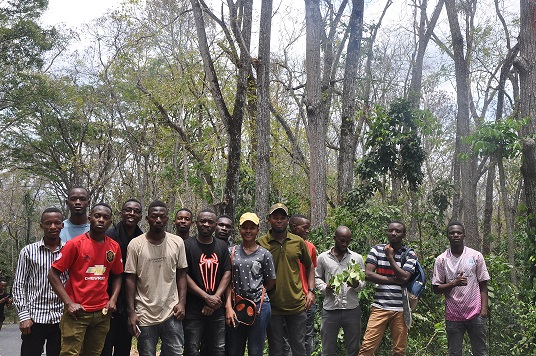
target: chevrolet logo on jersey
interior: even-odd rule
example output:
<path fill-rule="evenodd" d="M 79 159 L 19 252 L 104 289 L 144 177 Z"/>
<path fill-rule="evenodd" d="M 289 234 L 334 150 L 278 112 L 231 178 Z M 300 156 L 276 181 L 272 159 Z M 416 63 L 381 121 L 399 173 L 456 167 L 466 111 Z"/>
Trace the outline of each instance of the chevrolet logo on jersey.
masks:
<path fill-rule="evenodd" d="M 92 267 L 88 267 L 86 271 L 86 274 L 93 274 L 93 276 L 87 276 L 86 275 L 85 280 L 103 280 L 105 279 L 104 274 L 107 268 L 103 265 L 97 265 Z"/>

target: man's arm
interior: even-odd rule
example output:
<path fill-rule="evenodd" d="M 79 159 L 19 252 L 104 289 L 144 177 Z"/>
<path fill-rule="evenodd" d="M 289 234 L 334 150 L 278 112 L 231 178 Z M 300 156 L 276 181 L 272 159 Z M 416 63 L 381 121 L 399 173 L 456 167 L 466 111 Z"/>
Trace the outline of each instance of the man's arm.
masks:
<path fill-rule="evenodd" d="M 125 284 L 125 294 L 126 304 L 128 316 L 128 327 L 129 333 L 137 338 L 140 335 L 136 327 L 138 323 L 138 317 L 135 311 L 135 297 L 137 278 L 136 274 L 130 273 L 126 273 Z"/>
<path fill-rule="evenodd" d="M 76 313 L 79 311 L 85 311 L 82 305 L 73 302 L 67 293 L 61 281 L 60 276 L 61 272 L 54 267 L 51 267 L 48 274 L 48 279 L 54 291 L 58 296 L 64 303 L 68 312 L 70 313 L 72 317 L 76 320 Z"/>
<path fill-rule="evenodd" d="M 114 313 L 117 309 L 116 305 L 119 294 L 121 288 L 122 278 L 122 274 L 111 274 L 112 282 L 112 294 L 109 299 L 110 300 L 107 302 L 106 309 L 110 312 Z"/>
<path fill-rule="evenodd" d="M 463 272 L 461 272 L 455 279 L 449 282 L 445 283 L 441 283 L 437 285 L 432 285 L 433 292 L 436 294 L 449 294 L 454 287 L 461 286 L 466 286 L 467 284 L 467 278 L 463 276 Z M 486 288 L 486 296 L 487 294 L 487 286 Z"/>
<path fill-rule="evenodd" d="M 306 299 L 306 304 L 305 306 L 307 310 L 311 307 L 315 300 L 315 293 L 311 290 L 315 284 L 315 269 L 313 265 L 312 260 L 311 262 L 306 268 L 306 272 L 308 283 L 309 291 L 307 292 Z"/>
<path fill-rule="evenodd" d="M 366 277 L 365 280 L 373 283 L 385 285 L 390 284 L 401 284 L 394 276 L 392 277 L 380 275 L 381 274 L 376 273 L 376 265 L 375 265 L 371 263 L 367 263 L 365 267 L 365 273 Z M 405 272 L 408 273 L 410 272 Z"/>
<path fill-rule="evenodd" d="M 177 270 L 176 276 L 176 280 L 179 300 L 178 304 L 174 306 L 173 311 L 173 315 L 179 320 L 184 319 L 185 313 L 185 309 L 187 289 L 187 268 L 182 268 Z"/>
<path fill-rule="evenodd" d="M 394 284 L 398 284 L 402 285 L 408 282 L 412 275 L 411 273 L 402 269 L 396 262 L 395 257 L 394 259 L 395 252 L 391 245 L 387 244 L 384 249 L 385 254 L 395 274 L 394 278 L 396 282 Z"/>
<path fill-rule="evenodd" d="M 24 335 L 31 333 L 31 326 L 33 325 L 33 321 L 30 316 L 27 303 L 27 297 L 26 289 L 28 285 L 27 280 L 29 270 L 27 266 L 27 257 L 24 249 L 19 256 L 15 277 L 12 290 L 13 301 L 18 311 L 19 319 L 20 321 L 19 326 L 20 332 Z"/>
<path fill-rule="evenodd" d="M 481 317 L 486 318 L 489 316 L 488 303 L 488 293 L 487 280 L 479 282 L 480 293 L 481 303 L 481 311 L 480 313 Z"/>
<path fill-rule="evenodd" d="M 204 300 L 208 307 L 212 309 L 218 309 L 222 304 L 222 300 L 218 296 L 209 294 L 198 286 L 192 278 L 187 274 L 187 287 L 189 291 L 200 298 Z M 229 273 L 230 277 L 230 270 L 225 273 Z M 221 282 L 220 285 L 221 287 Z"/>
<path fill-rule="evenodd" d="M 332 289 L 327 287 L 329 287 L 329 281 L 324 281 L 324 261 L 322 255 L 318 258 L 318 263 L 316 268 L 315 271 L 315 286 L 321 293 L 326 294 L 327 294 L 328 290 Z"/>

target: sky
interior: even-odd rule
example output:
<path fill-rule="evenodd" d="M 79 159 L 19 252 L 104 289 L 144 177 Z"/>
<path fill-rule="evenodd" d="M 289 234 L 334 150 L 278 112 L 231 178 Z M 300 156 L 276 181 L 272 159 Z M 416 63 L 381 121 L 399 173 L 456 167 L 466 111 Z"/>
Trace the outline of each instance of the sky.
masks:
<path fill-rule="evenodd" d="M 41 21 L 46 25 L 54 25 L 63 24 L 70 28 L 75 28 L 96 18 L 105 13 L 108 9 L 118 7 L 122 1 L 120 0 L 50 0 L 48 8 L 42 16 Z"/>

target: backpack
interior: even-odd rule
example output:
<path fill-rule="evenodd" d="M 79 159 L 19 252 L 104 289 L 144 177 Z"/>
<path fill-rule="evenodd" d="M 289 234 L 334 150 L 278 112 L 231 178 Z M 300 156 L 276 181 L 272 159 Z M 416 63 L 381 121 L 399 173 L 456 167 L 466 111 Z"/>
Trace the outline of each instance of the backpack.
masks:
<path fill-rule="evenodd" d="M 426 276 L 421 264 L 417 260 L 415 264 L 415 270 L 412 276 L 409 281 L 405 286 L 408 292 L 410 300 L 411 307 L 412 311 L 416 305 L 418 300 L 421 296 L 424 291 L 426 284 Z M 401 254 L 401 265 L 403 266 L 407 259 L 407 254 L 411 251 L 415 252 L 413 249 L 409 248 Z"/>

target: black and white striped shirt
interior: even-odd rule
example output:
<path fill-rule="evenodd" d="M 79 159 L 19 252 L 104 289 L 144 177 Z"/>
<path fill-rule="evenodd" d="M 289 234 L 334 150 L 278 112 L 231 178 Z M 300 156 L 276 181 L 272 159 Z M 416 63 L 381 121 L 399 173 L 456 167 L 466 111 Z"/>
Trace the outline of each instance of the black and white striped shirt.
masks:
<path fill-rule="evenodd" d="M 52 264 L 58 257 L 65 243 L 60 241 L 60 246 L 51 252 L 44 244 L 43 239 L 24 247 L 21 251 L 19 256 L 16 273 L 12 290 L 13 297 L 13 301 L 18 311 L 20 321 L 32 319 L 34 323 L 51 324 L 59 322 L 64 308 L 64 304 L 58 296 L 54 292 L 48 280 L 48 273 Z M 61 282 L 65 285 L 68 277 L 67 272 L 60 275 Z"/>
<path fill-rule="evenodd" d="M 381 309 L 395 311 L 403 311 L 402 293 L 402 289 L 401 285 L 395 284 L 375 284 L 375 292 L 373 306 Z M 388 277 L 395 277 L 395 272 L 386 256 L 384 251 L 386 244 L 380 244 L 372 247 L 368 255 L 365 263 L 370 263 L 376 266 L 376 273 Z M 411 250 L 407 255 L 407 259 L 403 266 L 401 266 L 401 257 L 403 252 L 407 250 L 404 245 L 403 248 L 395 252 L 394 259 L 398 265 L 402 269 L 414 274 L 417 257 L 415 253 Z"/>

